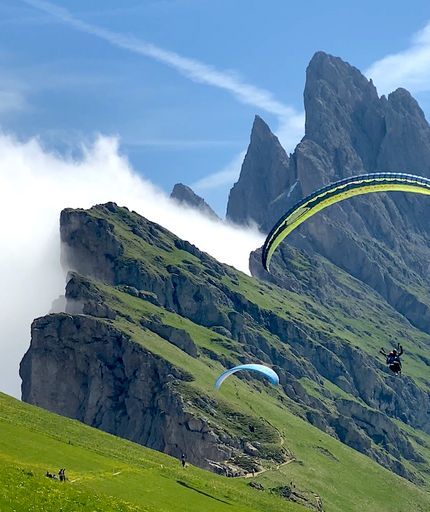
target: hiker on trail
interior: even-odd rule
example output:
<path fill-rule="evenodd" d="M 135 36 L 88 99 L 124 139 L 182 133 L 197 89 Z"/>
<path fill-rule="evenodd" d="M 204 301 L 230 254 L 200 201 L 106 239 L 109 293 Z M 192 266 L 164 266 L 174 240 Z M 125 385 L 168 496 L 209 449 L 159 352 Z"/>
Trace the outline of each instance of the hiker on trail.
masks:
<path fill-rule="evenodd" d="M 186 457 L 184 453 L 182 453 L 181 456 L 180 460 L 181 460 L 182 467 L 185 468 L 186 462 Z"/>
<path fill-rule="evenodd" d="M 386 363 L 389 369 L 396 375 L 401 375 L 402 367 L 401 360 L 400 362 L 400 357 L 403 353 L 403 347 L 398 343 L 397 349 L 393 349 L 387 354 L 383 348 L 381 348 L 380 352 L 386 359 Z"/>
<path fill-rule="evenodd" d="M 63 468 L 59 470 L 59 473 L 58 471 L 60 481 L 63 482 L 66 480 L 65 473 L 65 469 Z"/>

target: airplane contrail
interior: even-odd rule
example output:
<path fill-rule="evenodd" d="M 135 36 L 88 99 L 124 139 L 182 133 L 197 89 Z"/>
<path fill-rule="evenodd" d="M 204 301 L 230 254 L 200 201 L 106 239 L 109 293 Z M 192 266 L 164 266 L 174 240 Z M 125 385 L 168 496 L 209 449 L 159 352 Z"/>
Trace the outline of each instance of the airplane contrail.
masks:
<path fill-rule="evenodd" d="M 26 4 L 48 14 L 75 29 L 97 37 L 119 48 L 154 59 L 169 66 L 195 82 L 207 84 L 227 91 L 244 104 L 252 105 L 277 116 L 284 121 L 299 114 L 295 109 L 275 99 L 269 91 L 245 82 L 233 73 L 219 70 L 212 66 L 192 58 L 185 57 L 132 36 L 119 33 L 86 22 L 76 17 L 66 9 L 44 0 L 21 0 Z"/>

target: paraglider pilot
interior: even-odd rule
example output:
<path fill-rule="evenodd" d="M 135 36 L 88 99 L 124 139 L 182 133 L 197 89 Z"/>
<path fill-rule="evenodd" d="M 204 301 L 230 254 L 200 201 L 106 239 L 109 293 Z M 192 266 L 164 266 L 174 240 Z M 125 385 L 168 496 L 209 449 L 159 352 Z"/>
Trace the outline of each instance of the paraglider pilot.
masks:
<path fill-rule="evenodd" d="M 393 373 L 397 375 L 401 375 L 402 366 L 401 364 L 400 357 L 403 353 L 403 347 L 398 343 L 397 349 L 393 349 L 388 353 L 385 352 L 384 348 L 381 348 L 380 352 L 386 359 L 386 363 L 388 367 Z"/>

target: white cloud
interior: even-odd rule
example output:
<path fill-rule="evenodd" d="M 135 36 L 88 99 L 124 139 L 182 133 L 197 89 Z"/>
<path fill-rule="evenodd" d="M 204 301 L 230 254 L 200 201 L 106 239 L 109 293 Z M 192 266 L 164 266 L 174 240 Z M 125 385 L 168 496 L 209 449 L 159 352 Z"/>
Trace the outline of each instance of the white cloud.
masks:
<path fill-rule="evenodd" d="M 240 171 L 246 152 L 242 151 L 237 155 L 223 168 L 219 171 L 208 175 L 203 178 L 196 181 L 191 186 L 195 191 L 199 192 L 216 188 L 233 183 L 239 178 Z"/>
<path fill-rule="evenodd" d="M 0 254 L 0 390 L 19 396 L 18 364 L 29 344 L 31 320 L 47 313 L 53 300 L 64 292 L 65 277 L 59 262 L 60 248 L 58 223 L 60 211 L 66 207 L 88 207 L 98 203 L 113 201 L 126 206 L 161 224 L 182 238 L 188 240 L 221 261 L 247 272 L 249 252 L 262 244 L 264 237 L 255 230 L 245 229 L 211 220 L 193 210 L 180 207 L 152 184 L 135 173 L 126 159 L 119 154 L 117 139 L 101 137 L 91 146 L 85 149 L 81 159 L 65 159 L 56 154 L 45 151 L 36 140 L 21 142 L 9 136 L 0 134 L 0 235 L 2 243 Z"/>
<path fill-rule="evenodd" d="M 399 87 L 403 87 L 414 93 L 430 90 L 430 21 L 423 29 L 413 35 L 410 46 L 407 48 L 397 53 L 390 54 L 372 64 L 365 72 L 366 77 L 372 78 L 379 91 L 384 94 L 388 93 Z"/>

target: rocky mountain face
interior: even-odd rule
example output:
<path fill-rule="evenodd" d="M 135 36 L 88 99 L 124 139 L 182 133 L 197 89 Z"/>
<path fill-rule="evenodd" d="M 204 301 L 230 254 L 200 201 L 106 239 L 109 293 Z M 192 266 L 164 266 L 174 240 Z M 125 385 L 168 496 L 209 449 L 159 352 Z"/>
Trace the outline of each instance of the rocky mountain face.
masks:
<path fill-rule="evenodd" d="M 220 220 L 220 219 L 210 206 L 206 202 L 203 198 L 196 194 L 194 192 L 191 188 L 181 183 L 176 183 L 170 195 L 170 198 L 181 204 L 198 210 L 205 215 L 211 218 L 216 220 Z"/>
<path fill-rule="evenodd" d="M 293 455 L 270 421 L 264 421 L 257 407 L 239 412 L 236 394 L 213 395 L 213 380 L 222 370 L 240 362 L 258 361 L 273 366 L 280 376 L 282 391 L 270 391 L 259 381 L 243 375 L 257 396 L 262 393 L 277 411 L 293 410 L 299 417 L 413 482 L 422 483 L 428 462 L 420 447 L 430 432 L 430 403 L 427 354 L 430 338 L 413 327 L 369 287 L 316 254 L 312 257 L 294 247 L 285 259 L 290 268 L 287 278 L 280 257 L 274 260 L 275 276 L 283 287 L 262 283 L 222 264 L 161 227 L 111 202 L 88 210 L 63 210 L 61 217 L 61 234 L 68 263 L 73 270 L 66 288 L 66 312 L 46 316 L 33 322 L 31 345 L 21 364 L 24 400 L 176 456 L 185 450 L 191 462 L 216 471 L 240 474 L 286 460 Z M 382 335 L 415 338 L 415 346 L 407 348 L 416 374 L 395 380 L 374 356 Z M 326 301 L 301 292 L 305 279 L 309 290 L 322 290 Z"/>
<path fill-rule="evenodd" d="M 365 78 L 358 70 L 338 58 L 319 52 L 312 59 L 307 70 L 304 97 L 306 116 L 305 136 L 288 160 L 281 150 L 274 152 L 274 137 L 267 128 L 256 143 L 252 135 L 247 155 L 272 155 L 272 158 L 245 159 L 240 178 L 231 191 L 228 207 L 228 215 L 234 222 L 256 221 L 266 233 L 281 215 L 299 199 L 322 186 L 345 177 L 377 171 L 408 172 L 430 177 L 430 128 L 420 107 L 406 90 L 398 89 L 386 97 L 379 97 L 373 83 Z M 290 236 L 287 242 L 306 251 L 308 255 L 319 254 L 378 292 L 398 311 L 416 326 L 429 332 L 430 328 L 430 308 L 428 263 L 430 256 L 430 233 L 429 229 L 430 205 L 428 198 L 397 193 L 357 197 L 334 206 L 314 217 Z M 240 196 L 234 191 L 244 189 L 259 189 L 262 179 L 277 186 L 264 189 L 259 201 L 244 194 Z M 263 278 L 264 273 L 254 265 L 255 272 Z"/>
<path fill-rule="evenodd" d="M 207 460 L 228 460 L 231 451 L 221 443 L 202 421 L 184 410 L 183 397 L 171 386 L 172 381 L 188 380 L 190 376 L 131 341 L 123 332 L 98 318 L 106 315 L 99 310 L 96 317 L 85 315 L 56 314 L 35 320 L 32 326 L 32 352 L 23 359 L 21 371 L 25 377 L 23 387 L 23 400 L 76 419 L 93 426 L 177 457 L 181 456 L 181 448 L 187 447 L 187 453 L 190 460 L 210 469 Z"/>
<path fill-rule="evenodd" d="M 267 224 L 267 208 L 276 215 L 281 213 L 289 202 L 296 200 L 300 195 L 300 191 L 296 187 L 296 180 L 289 170 L 289 158 L 276 136 L 272 133 L 267 125 L 260 117 L 256 115 L 252 129 L 251 140 L 242 167 L 240 178 L 230 192 L 227 208 L 227 219 L 239 224 L 246 224 L 252 221 L 263 227 Z"/>

